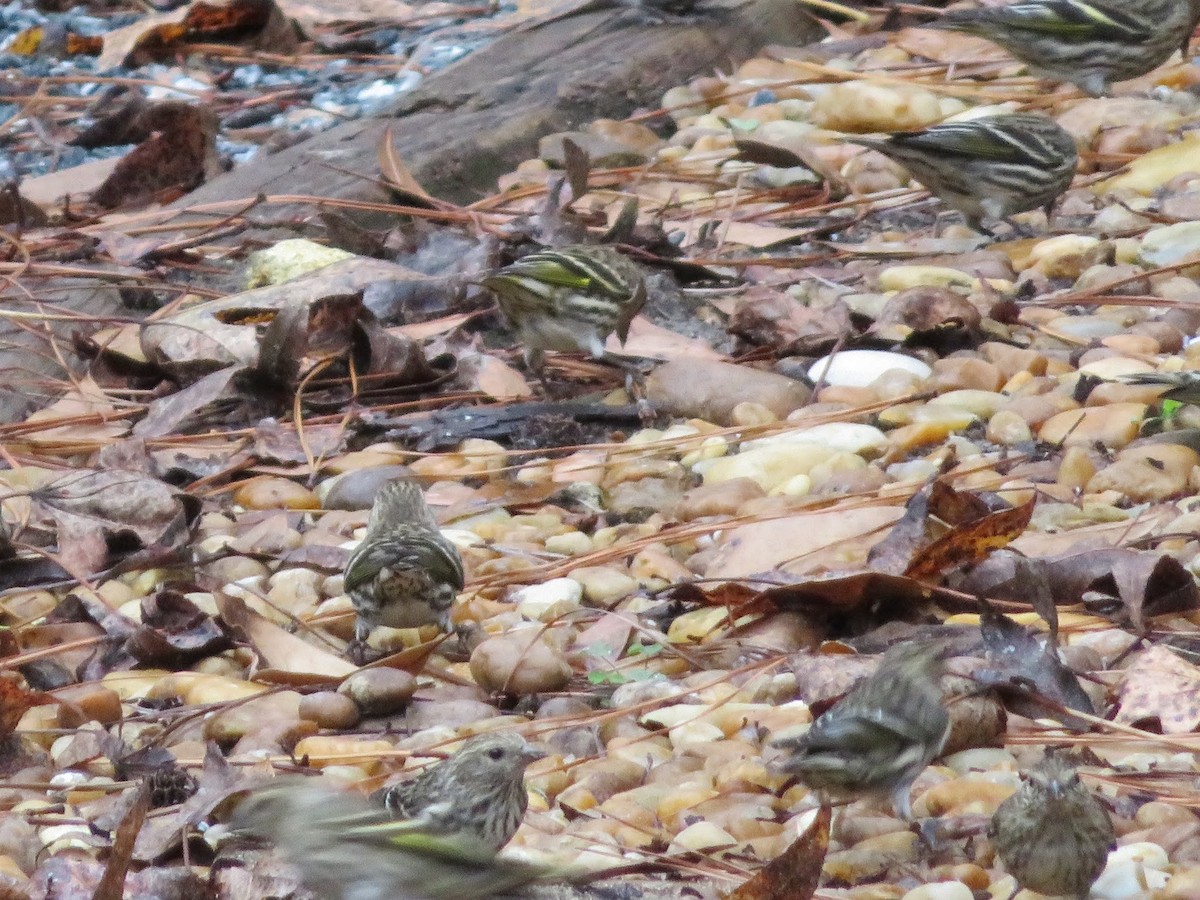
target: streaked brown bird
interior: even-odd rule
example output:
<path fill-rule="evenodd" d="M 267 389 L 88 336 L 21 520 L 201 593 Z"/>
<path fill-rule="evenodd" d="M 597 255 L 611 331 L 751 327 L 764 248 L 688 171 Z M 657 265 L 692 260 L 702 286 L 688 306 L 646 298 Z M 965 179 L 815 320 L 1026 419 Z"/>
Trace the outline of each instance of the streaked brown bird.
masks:
<path fill-rule="evenodd" d="M 229 825 L 237 832 L 270 840 L 297 873 L 303 885 L 323 900 L 475 900 L 495 894 L 505 893 L 547 874 L 544 869 L 516 861 L 497 858 L 493 850 L 464 835 L 446 836 L 425 833 L 409 822 L 393 820 L 386 809 L 361 797 L 324 786 L 322 778 L 285 777 L 250 793 L 238 807 Z"/>
<path fill-rule="evenodd" d="M 808 731 L 795 738 L 776 739 L 773 743 L 790 751 L 778 765 L 780 771 L 798 776 L 802 782 L 834 799 L 866 795 L 891 795 L 895 812 L 908 821 L 912 818 L 910 786 L 942 749 L 949 732 L 949 717 L 942 704 L 942 693 L 938 682 L 943 671 L 942 648 L 938 643 L 909 643 L 895 646 L 884 655 L 876 671 L 853 688 L 844 698 L 814 721 Z"/>
<path fill-rule="evenodd" d="M 592 245 L 574 245 L 532 253 L 485 277 L 480 283 L 494 293 L 504 316 L 514 329 L 531 371 L 543 368 L 545 351 L 584 351 L 596 359 L 607 361 L 629 371 L 627 363 L 604 349 L 607 338 L 614 332 L 623 345 L 627 339 L 630 323 L 648 299 L 643 267 L 611 247 Z"/>
<path fill-rule="evenodd" d="M 415 778 L 386 788 L 375 795 L 396 818 L 406 819 L 426 833 L 444 835 L 464 835 L 496 852 L 503 847 L 520 826 L 527 808 L 528 797 L 523 778 L 525 770 L 531 762 L 544 757 L 545 753 L 513 731 L 480 734 L 469 739 L 449 759 L 427 768 Z"/>
<path fill-rule="evenodd" d="M 381 488 L 371 509 L 366 534 L 349 559 L 344 572 L 344 585 L 357 614 L 354 651 L 362 653 L 371 630 L 380 625 L 406 629 L 435 623 L 444 631 L 449 631 L 451 607 L 465 580 L 461 557 L 455 545 L 442 535 L 419 487 L 410 481 L 393 481 Z"/>
<path fill-rule="evenodd" d="M 1084 898 L 1105 867 L 1109 852 L 1116 847 L 1114 831 L 1108 812 L 1082 784 L 1076 771 L 1068 760 L 1060 754 L 1049 753 L 1024 778 L 1021 788 L 1001 804 L 991 819 L 990 833 L 1004 867 L 1017 881 L 1020 887 L 1043 894 Z"/>
<path fill-rule="evenodd" d="M 1095 98 L 1110 93 L 1111 83 L 1139 77 L 1163 64 L 1178 49 L 1185 51 L 1200 14 L 1199 0 L 1026 0 L 1017 3 L 951 10 L 928 27 L 962 32 L 986 39 L 1004 48 L 1038 75 L 1073 84 Z"/>
<path fill-rule="evenodd" d="M 849 141 L 875 150 L 903 165 L 920 183 L 948 206 L 963 213 L 974 230 L 984 231 L 984 219 L 1006 219 L 1013 214 L 1037 208 L 1049 208 L 1070 185 L 1076 171 L 1078 154 L 1075 142 L 1069 133 L 1046 115 L 1014 113 L 988 116 L 936 125 L 919 131 L 898 132 L 884 137 L 848 136 Z"/>

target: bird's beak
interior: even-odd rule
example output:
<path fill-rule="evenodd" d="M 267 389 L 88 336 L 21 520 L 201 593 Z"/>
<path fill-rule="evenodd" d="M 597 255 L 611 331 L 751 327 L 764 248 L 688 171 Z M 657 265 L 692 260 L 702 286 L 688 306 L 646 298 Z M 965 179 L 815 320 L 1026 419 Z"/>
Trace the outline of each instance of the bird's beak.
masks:
<path fill-rule="evenodd" d="M 545 758 L 547 754 L 546 750 L 530 745 L 524 748 L 521 752 L 523 758 L 530 762 Z"/>

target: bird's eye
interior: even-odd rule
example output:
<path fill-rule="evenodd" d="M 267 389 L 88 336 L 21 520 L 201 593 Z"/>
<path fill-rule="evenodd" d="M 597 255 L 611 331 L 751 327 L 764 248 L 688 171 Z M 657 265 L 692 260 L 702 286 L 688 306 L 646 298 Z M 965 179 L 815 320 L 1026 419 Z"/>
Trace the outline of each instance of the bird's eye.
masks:
<path fill-rule="evenodd" d="M 491 759 L 495 760 L 499 760 L 503 758 L 504 754 L 504 750 L 501 748 L 493 748 L 488 751 L 488 755 Z"/>

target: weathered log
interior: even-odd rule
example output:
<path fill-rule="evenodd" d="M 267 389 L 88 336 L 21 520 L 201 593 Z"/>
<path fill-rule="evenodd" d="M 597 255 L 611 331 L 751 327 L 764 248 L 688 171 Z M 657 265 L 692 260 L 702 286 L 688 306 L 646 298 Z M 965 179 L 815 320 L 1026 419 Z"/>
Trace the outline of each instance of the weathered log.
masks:
<path fill-rule="evenodd" d="M 467 203 L 494 190 L 496 179 L 536 153 L 538 139 L 547 134 L 576 129 L 598 118 L 624 118 L 639 106 L 657 106 L 664 91 L 699 74 L 730 69 L 770 43 L 803 45 L 818 37 L 818 27 L 793 0 L 706 0 L 704 13 L 693 25 L 647 25 L 617 8 L 569 16 L 523 31 L 512 31 L 433 77 L 380 118 L 345 123 L 284 151 L 256 160 L 199 188 L 177 205 L 182 206 L 232 198 L 303 193 L 336 198 L 381 201 L 389 199 L 377 182 L 379 140 L 391 126 L 397 151 L 417 180 L 435 197 Z"/>

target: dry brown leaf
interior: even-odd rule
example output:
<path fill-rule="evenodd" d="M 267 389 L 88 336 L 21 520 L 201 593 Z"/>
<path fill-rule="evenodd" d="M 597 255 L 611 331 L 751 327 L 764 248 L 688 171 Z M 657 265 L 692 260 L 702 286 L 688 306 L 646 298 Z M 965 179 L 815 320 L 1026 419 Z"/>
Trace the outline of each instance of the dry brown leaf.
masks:
<path fill-rule="evenodd" d="M 532 397 L 534 393 L 524 376 L 516 369 L 496 357 L 486 354 L 475 354 L 468 360 L 460 360 L 459 373 L 465 389 L 480 391 L 497 400 L 526 399 Z"/>
<path fill-rule="evenodd" d="M 916 553 L 905 572 L 908 577 L 920 580 L 939 579 L 950 571 L 968 566 L 985 558 L 992 551 L 1008 545 L 1016 537 L 1023 533 L 1032 516 L 1037 498 L 1032 498 L 1020 506 L 997 512 L 971 523 L 958 526 Z"/>
<path fill-rule="evenodd" d="M 707 342 L 691 338 L 654 324 L 643 316 L 637 316 L 632 321 L 626 342 L 622 346 L 614 335 L 609 338 L 605 348 L 612 352 L 632 356 L 639 356 L 663 360 L 669 360 L 678 358 L 723 360 L 725 356 L 715 351 Z"/>
<path fill-rule="evenodd" d="M 241 599 L 217 594 L 217 605 L 223 619 L 229 626 L 239 628 L 254 645 L 266 666 L 276 671 L 331 680 L 340 680 L 357 669 L 350 662 L 312 645 L 281 628 L 247 607 Z"/>
<path fill-rule="evenodd" d="M 788 848 L 730 894 L 728 900 L 808 900 L 815 894 L 828 848 L 832 812 L 829 803 L 823 803 L 812 823 Z"/>
<path fill-rule="evenodd" d="M 120 415 L 108 396 L 90 376 L 84 376 L 57 401 L 27 417 L 26 424 L 44 423 L 44 427 L 26 434 L 23 439 L 34 444 L 58 444 L 76 441 L 94 442 L 111 440 L 126 435 L 130 429 L 130 420 Z M 77 423 L 69 420 L 83 419 Z"/>
<path fill-rule="evenodd" d="M 1188 663 L 1165 647 L 1153 646 L 1133 658 L 1127 668 L 1119 692 L 1121 704 L 1114 721 L 1124 724 L 1144 723 L 1149 720 L 1159 720 L 1163 734 L 1177 734 L 1194 732 L 1200 723 L 1200 669 Z"/>

